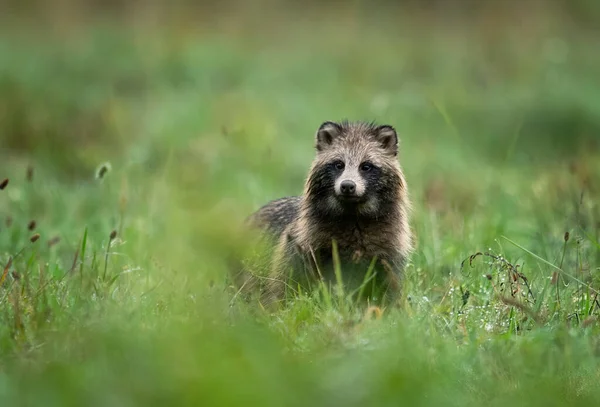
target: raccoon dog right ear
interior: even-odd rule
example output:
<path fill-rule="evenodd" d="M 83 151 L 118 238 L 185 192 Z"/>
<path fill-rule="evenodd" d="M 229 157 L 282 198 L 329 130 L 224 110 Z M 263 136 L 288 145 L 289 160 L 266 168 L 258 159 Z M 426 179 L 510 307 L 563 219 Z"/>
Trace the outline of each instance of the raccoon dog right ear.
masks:
<path fill-rule="evenodd" d="M 316 136 L 316 148 L 318 151 L 322 151 L 332 144 L 335 139 L 342 133 L 342 129 L 340 125 L 336 123 L 330 121 L 326 121 L 321 125 L 317 131 Z"/>

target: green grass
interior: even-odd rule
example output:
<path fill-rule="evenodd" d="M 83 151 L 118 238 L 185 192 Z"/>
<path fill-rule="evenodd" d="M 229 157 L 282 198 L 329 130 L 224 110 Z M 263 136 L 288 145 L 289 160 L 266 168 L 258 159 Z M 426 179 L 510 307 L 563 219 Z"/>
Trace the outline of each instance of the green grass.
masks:
<path fill-rule="evenodd" d="M 408 405 L 413 406 L 596 405 L 600 399 L 600 302 L 600 183 L 600 85 L 595 34 L 567 25 L 552 12 L 537 14 L 526 27 L 496 31 L 484 24 L 459 28 L 415 15 L 357 14 L 350 9 L 333 13 L 281 15 L 272 27 L 233 15 L 203 28 L 182 22 L 161 27 L 98 22 L 48 34 L 36 26 L 5 26 L 0 41 L 0 180 L 10 179 L 0 194 L 0 376 L 0 404 L 56 406 L 81 405 Z M 401 135 L 400 154 L 414 206 L 412 222 L 418 245 L 406 272 L 405 301 L 401 309 L 367 310 L 333 289 L 300 294 L 288 307 L 269 315 L 258 304 L 239 301 L 225 279 L 231 258 L 245 247 L 240 221 L 270 199 L 299 193 L 314 153 L 312 136 L 322 121 L 346 118 L 376 120 L 394 125 Z M 98 178 L 98 167 L 109 161 L 111 169 Z"/>

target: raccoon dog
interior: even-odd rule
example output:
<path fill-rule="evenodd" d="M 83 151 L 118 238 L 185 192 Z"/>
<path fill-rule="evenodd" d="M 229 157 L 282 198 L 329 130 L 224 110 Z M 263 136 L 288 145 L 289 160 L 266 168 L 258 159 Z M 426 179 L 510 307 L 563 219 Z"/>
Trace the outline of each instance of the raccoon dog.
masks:
<path fill-rule="evenodd" d="M 306 287 L 314 278 L 332 282 L 336 281 L 334 266 L 338 258 L 344 285 L 350 287 L 363 284 L 370 265 L 375 265 L 370 284 L 383 289 L 369 298 L 376 302 L 387 292 L 386 298 L 397 300 L 401 287 L 402 273 L 412 248 L 412 238 L 409 222 L 410 202 L 405 178 L 398 160 L 398 134 L 392 126 L 363 122 L 338 122 L 326 121 L 317 129 L 315 140 L 316 155 L 307 176 L 302 195 L 277 199 L 266 204 L 248 218 L 249 225 L 262 231 L 275 240 L 275 248 L 269 261 L 270 271 L 263 289 L 262 299 L 268 306 L 283 299 L 287 287 Z M 335 246 L 337 255 L 333 255 Z"/>

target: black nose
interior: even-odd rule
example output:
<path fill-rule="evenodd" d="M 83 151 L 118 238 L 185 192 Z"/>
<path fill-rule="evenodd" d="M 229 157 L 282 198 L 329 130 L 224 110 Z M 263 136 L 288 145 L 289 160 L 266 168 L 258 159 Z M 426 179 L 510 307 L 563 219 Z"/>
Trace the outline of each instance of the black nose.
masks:
<path fill-rule="evenodd" d="M 343 180 L 341 184 L 341 193 L 344 195 L 351 195 L 355 194 L 356 188 L 356 183 L 350 180 Z"/>

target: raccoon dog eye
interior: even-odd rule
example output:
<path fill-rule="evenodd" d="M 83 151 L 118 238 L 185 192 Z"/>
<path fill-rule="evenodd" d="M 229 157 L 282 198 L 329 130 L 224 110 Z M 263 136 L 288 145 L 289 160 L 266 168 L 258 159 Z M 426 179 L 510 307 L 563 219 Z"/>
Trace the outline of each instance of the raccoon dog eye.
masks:
<path fill-rule="evenodd" d="M 360 170 L 364 172 L 367 172 L 371 170 L 373 166 L 369 163 L 365 162 L 360 165 Z"/>
<path fill-rule="evenodd" d="M 343 170 L 345 166 L 345 164 L 341 161 L 337 161 L 334 163 L 334 167 L 338 170 Z"/>

